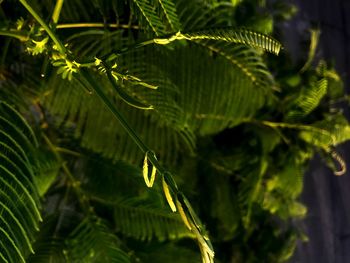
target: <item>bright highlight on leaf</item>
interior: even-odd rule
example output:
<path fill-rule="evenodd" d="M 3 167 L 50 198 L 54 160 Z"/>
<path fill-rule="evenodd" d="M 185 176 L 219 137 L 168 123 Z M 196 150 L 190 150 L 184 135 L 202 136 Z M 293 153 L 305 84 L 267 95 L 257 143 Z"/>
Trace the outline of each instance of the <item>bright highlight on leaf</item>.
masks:
<path fill-rule="evenodd" d="M 150 184 L 148 176 L 148 161 L 147 154 L 146 154 L 144 159 L 143 166 L 143 174 L 144 180 L 148 188 L 149 186 L 150 188 Z"/>
<path fill-rule="evenodd" d="M 151 178 L 150 183 L 151 187 L 152 187 L 155 180 L 156 173 L 156 169 L 154 165 L 152 168 L 151 174 Z"/>
<path fill-rule="evenodd" d="M 176 202 L 177 208 L 182 219 L 186 226 L 189 230 L 192 230 L 192 228 L 189 222 L 185 212 L 183 208 L 181 202 L 180 204 L 179 200 L 176 200 Z"/>
<path fill-rule="evenodd" d="M 154 165 L 152 165 L 151 178 L 149 179 L 148 161 L 148 156 L 149 152 L 148 151 L 145 155 L 144 161 L 143 164 L 143 174 L 144 180 L 147 186 L 147 187 L 151 188 L 153 186 L 155 179 L 156 173 L 156 169 Z"/>
<path fill-rule="evenodd" d="M 215 254 L 213 248 L 209 239 L 206 233 L 203 225 L 200 220 L 197 216 L 186 197 L 180 192 L 177 195 L 177 206 L 180 214 L 186 226 L 194 233 L 199 244 L 198 244 L 200 248 L 202 256 L 202 261 L 206 263 L 210 263 L 214 262 L 214 258 Z"/>
<path fill-rule="evenodd" d="M 169 187 L 166 181 L 164 176 L 162 176 L 162 184 L 164 193 L 167 201 L 172 211 L 175 212 L 177 211 L 176 206 L 174 202 L 173 198 L 170 192 Z"/>

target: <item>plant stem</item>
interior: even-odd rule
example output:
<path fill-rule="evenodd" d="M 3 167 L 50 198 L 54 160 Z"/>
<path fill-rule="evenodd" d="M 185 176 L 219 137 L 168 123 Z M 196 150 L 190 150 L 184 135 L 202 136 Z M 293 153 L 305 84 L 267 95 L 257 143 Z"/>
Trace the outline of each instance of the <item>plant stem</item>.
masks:
<path fill-rule="evenodd" d="M 19 31 L 14 31 L 0 30 L 0 36 L 8 36 L 16 38 L 23 42 L 28 40 L 29 39 L 28 36 Z"/>
<path fill-rule="evenodd" d="M 135 25 L 131 25 L 113 24 L 95 23 L 67 23 L 63 24 L 59 24 L 55 27 L 58 29 L 62 29 L 81 28 L 102 28 L 106 27 L 113 28 L 134 29 L 139 29 L 139 26 Z"/>
<path fill-rule="evenodd" d="M 148 159 L 157 170 L 160 174 L 169 174 L 160 164 L 154 154 L 149 154 L 154 152 L 138 137 L 138 136 L 135 132 L 129 125 L 122 114 L 119 112 L 112 102 L 105 94 L 99 86 L 91 76 L 87 70 L 82 68 L 80 72 L 83 79 L 77 79 L 83 86 L 89 85 L 101 100 L 107 108 L 115 117 L 126 131 L 135 143 L 140 149 L 143 153 L 148 155 Z M 170 182 L 172 189 L 176 193 L 177 191 L 177 186 L 173 178 L 168 178 Z"/>
<path fill-rule="evenodd" d="M 37 21 L 44 29 L 56 45 L 60 53 L 64 54 L 66 53 L 66 49 L 59 39 L 58 39 L 54 33 L 51 29 L 29 4 L 25 1 L 27 0 L 19 0 L 21 3 L 28 11 Z"/>
<path fill-rule="evenodd" d="M 80 157 L 82 155 L 79 153 L 66 148 L 59 147 L 55 147 L 55 149 L 57 152 L 61 152 L 62 153 L 71 155 L 76 157 Z"/>
<path fill-rule="evenodd" d="M 109 62 L 115 59 L 119 56 L 133 50 L 149 45 L 154 43 L 154 41 L 152 38 L 151 40 L 147 40 L 136 44 L 131 46 L 125 47 L 112 53 L 113 54 L 109 54 L 101 58 L 104 62 Z M 88 61 L 84 62 L 79 62 L 81 68 L 82 67 L 90 67 L 94 65 L 95 63 L 95 61 Z"/>
<path fill-rule="evenodd" d="M 61 11 L 64 1 L 65 0 L 57 0 L 56 3 L 52 16 L 52 20 L 54 24 L 57 24 L 58 22 Z"/>
<path fill-rule="evenodd" d="M 105 94 L 98 85 L 93 78 L 92 79 L 87 71 L 88 70 L 81 69 L 80 72 L 84 79 L 85 83 L 82 83 L 83 85 L 90 84 L 91 87 L 108 109 L 118 120 L 122 126 L 127 132 L 144 154 L 149 151 L 149 149 L 140 139 L 136 134 L 132 128 L 130 127 L 125 119 L 122 115 L 116 108 L 111 101 Z"/>

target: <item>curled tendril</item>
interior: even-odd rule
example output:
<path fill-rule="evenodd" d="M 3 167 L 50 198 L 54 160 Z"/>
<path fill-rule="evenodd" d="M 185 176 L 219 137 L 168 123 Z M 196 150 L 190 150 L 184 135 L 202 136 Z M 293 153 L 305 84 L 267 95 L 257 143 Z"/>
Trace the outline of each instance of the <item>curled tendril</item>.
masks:
<path fill-rule="evenodd" d="M 340 170 L 336 171 L 334 171 L 334 175 L 339 176 L 341 176 L 345 174 L 347 170 L 346 164 L 342 157 L 336 152 L 334 151 L 330 151 L 330 153 L 333 159 L 338 162 L 339 166 L 340 166 Z"/>

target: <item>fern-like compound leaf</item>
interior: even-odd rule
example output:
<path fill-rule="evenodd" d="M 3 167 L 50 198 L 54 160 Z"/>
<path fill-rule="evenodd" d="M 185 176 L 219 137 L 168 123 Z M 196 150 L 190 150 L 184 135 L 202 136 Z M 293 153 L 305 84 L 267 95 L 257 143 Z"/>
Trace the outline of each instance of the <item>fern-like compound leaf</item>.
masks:
<path fill-rule="evenodd" d="M 322 78 L 311 82 L 302 91 L 298 98 L 294 101 L 290 111 L 287 114 L 287 119 L 299 119 L 309 114 L 318 106 L 325 95 L 326 95 L 328 87 L 328 82 L 326 78 Z"/>
<path fill-rule="evenodd" d="M 130 199 L 122 200 L 114 205 L 114 217 L 117 229 L 123 234 L 139 240 L 151 240 L 156 239 L 160 241 L 178 239 L 186 237 L 190 237 L 193 238 L 193 234 L 185 227 L 179 215 L 175 213 L 168 212 L 166 208 L 157 206 L 144 200 L 139 200 L 135 199 Z"/>
<path fill-rule="evenodd" d="M 165 17 L 173 32 L 176 32 L 180 30 L 181 29 L 181 25 L 178 17 L 176 7 L 174 2 L 172 1 L 174 0 L 153 0 L 154 3 L 155 1 L 155 5 L 156 7 L 158 3 L 160 5 L 161 9 L 163 12 Z"/>
<path fill-rule="evenodd" d="M 33 181 L 34 177 L 33 169 L 34 165 L 33 161 L 29 158 L 29 154 L 33 153 L 37 142 L 33 132 L 22 116 L 11 106 L 4 102 L 0 102 L 0 113 L 1 117 L 0 124 L 0 206 L 1 213 L 0 218 L 1 225 L 0 230 L 0 251 L 1 257 L 4 262 L 25 262 L 26 257 L 31 253 L 34 253 L 32 246 L 39 223 L 42 219 L 39 210 L 39 203 L 37 191 Z"/>
<path fill-rule="evenodd" d="M 157 36 L 161 35 L 165 33 L 165 28 L 163 23 L 156 12 L 153 5 L 151 4 L 149 0 L 133 0 L 133 9 L 138 16 L 139 20 L 142 25 L 146 25 L 146 27 L 151 29 L 156 36 Z"/>
<path fill-rule="evenodd" d="M 213 40 L 245 45 L 265 50 L 278 56 L 282 46 L 280 42 L 269 36 L 246 29 L 242 28 L 237 29 L 231 28 L 214 28 L 205 30 L 193 32 L 179 32 L 167 38 L 158 38 L 154 39 L 154 43 L 165 45 L 170 43 L 176 40 L 183 40 L 185 39 L 190 41 L 209 40 Z"/>
<path fill-rule="evenodd" d="M 118 247 L 120 242 L 117 237 L 113 234 L 104 221 L 98 218 L 91 216 L 83 220 L 74 230 L 67 241 L 67 250 L 65 251 L 67 262 L 80 262 L 84 263 L 95 262 L 102 262 L 129 263 L 130 261 L 129 256 Z"/>

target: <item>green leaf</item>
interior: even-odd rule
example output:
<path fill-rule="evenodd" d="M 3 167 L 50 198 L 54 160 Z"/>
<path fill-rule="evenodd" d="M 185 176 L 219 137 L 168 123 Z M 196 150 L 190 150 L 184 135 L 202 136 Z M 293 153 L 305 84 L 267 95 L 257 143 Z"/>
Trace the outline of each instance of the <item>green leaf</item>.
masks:
<path fill-rule="evenodd" d="M 97 97 L 87 94 L 83 89 L 79 89 L 74 81 L 70 82 L 54 77 L 49 85 L 55 90 L 49 96 L 45 97 L 43 103 L 51 113 L 56 115 L 56 120 L 57 124 L 63 124 L 67 127 L 76 126 L 73 136 L 81 139 L 81 146 L 91 150 L 115 161 L 129 161 L 134 162 L 142 159 L 143 155 L 121 126 L 117 121 L 111 121 L 112 115 L 101 103 Z M 147 88 L 147 92 L 156 92 L 160 94 L 154 97 L 150 95 L 148 98 L 151 103 L 158 101 L 159 109 L 163 111 L 164 116 L 161 120 L 132 107 L 121 102 L 115 94 L 110 95 L 112 88 L 107 80 L 93 76 L 98 83 L 103 81 L 106 92 L 112 99 L 117 101 L 118 108 L 127 118 L 130 124 L 141 137 L 151 148 L 162 156 L 162 160 L 168 163 L 172 163 L 178 158 L 177 151 L 182 148 L 188 149 L 185 139 L 181 133 L 174 130 L 164 124 L 166 117 L 170 123 L 175 118 L 176 108 L 170 106 L 166 112 L 166 107 L 170 104 L 169 100 L 172 90 L 166 89 L 151 90 Z M 109 126 L 104 124 L 109 122 Z"/>
<path fill-rule="evenodd" d="M 35 165 L 34 172 L 35 174 L 34 181 L 39 194 L 42 198 L 45 194 L 51 186 L 57 177 L 61 166 L 53 156 L 46 152 L 45 154 L 44 152 L 36 155 L 37 164 Z"/>
<path fill-rule="evenodd" d="M 141 240 L 152 240 L 154 237 L 160 241 L 178 239 L 186 237 L 193 237 L 193 235 L 184 225 L 179 215 L 180 214 L 168 212 L 168 208 L 164 207 L 160 207 L 150 201 L 134 198 L 136 199 L 130 199 L 122 200 L 114 205 L 114 218 L 118 230 L 125 235 Z"/>
<path fill-rule="evenodd" d="M 313 123 L 308 130 L 304 130 L 299 133 L 300 138 L 309 143 L 317 147 L 324 149 L 328 149 L 332 146 L 335 146 L 342 143 L 346 141 L 350 138 L 350 127 L 348 121 L 340 113 L 336 115 L 329 115 L 323 120 Z"/>
<path fill-rule="evenodd" d="M 16 110 L 4 102 L 0 102 L 1 125 L 0 126 L 0 182 L 1 186 L 0 195 L 0 205 L 1 209 L 0 222 L 1 220 L 0 235 L 1 244 L 0 248 L 1 258 L 6 262 L 25 262 L 25 259 L 29 253 L 33 253 L 32 243 L 34 242 L 34 235 L 38 228 L 38 222 L 42 219 L 39 210 L 38 194 L 33 182 L 33 164 L 28 156 L 32 153 L 37 141 L 36 140 L 34 134 L 25 120 Z"/>
<path fill-rule="evenodd" d="M 153 1 L 155 5 L 159 4 L 163 12 L 165 17 L 173 32 L 176 32 L 181 29 L 181 25 L 178 17 L 176 8 L 175 3 L 171 0 L 153 0 Z"/>
<path fill-rule="evenodd" d="M 145 25 L 152 30 L 154 34 L 158 36 L 160 35 L 164 35 L 165 31 L 165 28 L 163 23 L 156 12 L 154 7 L 150 2 L 149 0 L 133 0 L 133 10 L 138 14 L 139 20 L 141 23 L 141 25 Z"/>
<path fill-rule="evenodd" d="M 322 79 L 312 81 L 303 89 L 300 94 L 292 103 L 290 111 L 287 114 L 287 119 L 293 120 L 302 118 L 310 114 L 317 107 L 318 107 L 321 101 L 327 92 L 328 86 L 328 82 L 326 78 L 320 78 Z"/>
<path fill-rule="evenodd" d="M 92 262 L 102 262 L 100 263 L 108 262 L 129 263 L 130 261 L 129 256 L 123 251 L 119 247 L 120 242 L 116 236 L 111 231 L 103 220 L 93 217 L 87 217 L 78 225 L 70 235 L 67 241 L 67 249 L 65 253 L 68 262 L 76 262 L 76 261 L 89 263 Z"/>
<path fill-rule="evenodd" d="M 261 33 L 254 32 L 247 29 L 221 28 L 213 28 L 205 30 L 193 32 L 179 32 L 167 38 L 155 38 L 154 41 L 157 44 L 165 45 L 170 43 L 176 40 L 183 40 L 185 39 L 191 41 L 210 40 L 221 41 L 238 44 L 241 44 L 265 50 L 274 54 L 278 55 L 282 47 L 280 43 L 276 40 L 269 36 L 265 35 Z"/>

